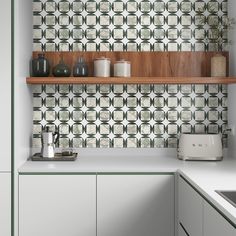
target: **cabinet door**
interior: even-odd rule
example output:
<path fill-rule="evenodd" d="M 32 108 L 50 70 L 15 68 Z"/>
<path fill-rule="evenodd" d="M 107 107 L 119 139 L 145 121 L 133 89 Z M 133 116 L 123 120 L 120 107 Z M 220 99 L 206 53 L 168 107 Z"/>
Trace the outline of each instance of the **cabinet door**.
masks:
<path fill-rule="evenodd" d="M 90 175 L 20 175 L 19 180 L 19 236 L 89 236 L 96 236 L 96 176 Z"/>
<path fill-rule="evenodd" d="M 236 229 L 219 213 L 210 205 L 205 201 L 204 202 L 204 224 L 203 222 L 204 230 L 204 236 L 214 236 L 218 235 L 227 236 L 235 236 L 236 234 Z"/>
<path fill-rule="evenodd" d="M 194 236 L 201 236 L 203 233 L 202 219 L 203 215 L 203 200 L 199 194 L 184 180 L 180 177 L 179 179 L 178 190 L 178 222 L 181 223 L 188 233 L 189 235 Z"/>
<path fill-rule="evenodd" d="M 97 175 L 97 235 L 102 236 L 170 236 L 174 235 L 174 176 L 170 175 Z"/>
<path fill-rule="evenodd" d="M 4 29 L 4 33 L 0 38 L 0 63 L 1 67 L 0 90 L 1 111 L 0 121 L 1 126 L 0 139 L 0 147 L 1 151 L 0 160 L 0 171 L 11 171 L 11 0 L 5 1 L 0 1 L 2 10 L 0 16 L 0 29 Z"/>
<path fill-rule="evenodd" d="M 11 177 L 10 173 L 0 173 L 0 235 L 3 236 L 10 236 L 11 234 Z"/>

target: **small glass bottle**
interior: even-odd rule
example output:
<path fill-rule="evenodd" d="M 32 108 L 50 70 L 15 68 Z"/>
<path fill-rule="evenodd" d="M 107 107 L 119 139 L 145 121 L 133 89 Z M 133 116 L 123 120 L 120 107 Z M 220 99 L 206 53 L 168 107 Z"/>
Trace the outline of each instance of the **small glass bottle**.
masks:
<path fill-rule="evenodd" d="M 45 58 L 44 54 L 38 54 L 38 58 L 32 59 L 31 64 L 31 75 L 35 77 L 45 77 L 49 76 L 50 70 L 50 66 L 49 61 Z"/>
<path fill-rule="evenodd" d="M 71 73 L 71 71 L 68 65 L 65 64 L 62 55 L 59 63 L 59 65 L 58 63 L 55 67 L 54 65 L 53 71 L 53 75 L 56 77 L 69 77 Z"/>
<path fill-rule="evenodd" d="M 86 63 L 85 62 L 83 57 L 79 57 L 77 63 L 74 65 L 73 70 L 73 76 L 76 77 L 83 77 L 88 76 L 88 67 Z"/>

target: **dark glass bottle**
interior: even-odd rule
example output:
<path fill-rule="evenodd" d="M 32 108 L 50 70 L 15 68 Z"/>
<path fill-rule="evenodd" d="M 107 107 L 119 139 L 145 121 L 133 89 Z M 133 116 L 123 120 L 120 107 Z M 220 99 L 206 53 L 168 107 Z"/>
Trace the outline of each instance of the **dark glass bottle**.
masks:
<path fill-rule="evenodd" d="M 63 57 L 61 57 L 61 59 L 59 63 L 59 64 L 56 65 L 53 69 L 53 75 L 56 77 L 69 77 L 71 73 L 71 71 L 68 65 L 65 64 L 63 60 Z"/>
<path fill-rule="evenodd" d="M 38 58 L 34 59 L 32 59 L 31 66 L 31 75 L 35 77 L 45 77 L 49 76 L 50 70 L 50 66 L 49 62 L 44 56 L 44 54 L 38 54 Z"/>
<path fill-rule="evenodd" d="M 74 65 L 73 70 L 73 76 L 76 77 L 83 77 L 88 76 L 88 67 L 86 63 L 85 64 L 84 59 L 83 57 L 79 57 L 77 63 Z"/>

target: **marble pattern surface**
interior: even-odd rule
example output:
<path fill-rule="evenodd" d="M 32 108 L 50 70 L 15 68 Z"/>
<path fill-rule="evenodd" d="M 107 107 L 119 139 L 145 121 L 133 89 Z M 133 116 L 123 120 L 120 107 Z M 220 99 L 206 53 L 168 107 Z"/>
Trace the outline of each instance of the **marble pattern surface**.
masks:
<path fill-rule="evenodd" d="M 45 125 L 49 125 L 53 129 L 58 129 L 60 133 L 59 146 L 64 147 L 160 147 L 176 147 L 179 134 L 183 132 L 201 132 L 222 133 L 227 125 L 227 86 L 221 85 L 86 85 L 44 85 L 42 86 L 32 86 L 33 102 L 33 147 L 41 147 L 40 133 Z M 33 0 L 33 49 L 39 51 L 171 51 L 198 51 L 221 50 L 227 42 L 227 31 L 224 23 L 227 16 L 227 0 L 95 0 Z M 211 33 L 220 25 L 219 36 L 222 42 L 218 45 L 216 35 Z M 227 136 L 223 134 L 223 140 L 225 147 L 227 144 Z"/>

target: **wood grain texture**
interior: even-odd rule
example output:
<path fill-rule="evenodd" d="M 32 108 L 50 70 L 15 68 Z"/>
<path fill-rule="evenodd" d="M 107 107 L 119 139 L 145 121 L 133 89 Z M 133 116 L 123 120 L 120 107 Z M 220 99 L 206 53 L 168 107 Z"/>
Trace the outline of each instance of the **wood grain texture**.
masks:
<path fill-rule="evenodd" d="M 63 77 L 59 78 L 53 77 L 28 77 L 25 81 L 29 84 L 229 84 L 236 83 L 236 77 L 132 77 L 128 78 L 118 77 L 110 77 L 106 78 L 102 77 Z"/>
<path fill-rule="evenodd" d="M 131 62 L 131 73 L 132 77 L 210 77 L 210 72 L 211 70 L 210 65 L 211 57 L 217 53 L 215 52 L 43 52 L 45 56 L 50 62 L 51 68 L 59 62 L 62 56 L 65 62 L 72 69 L 78 57 L 83 57 L 88 65 L 89 69 L 89 76 L 93 76 L 93 63 L 94 59 L 98 58 L 103 56 L 111 59 L 111 64 L 113 65 L 115 61 L 122 59 L 127 60 Z M 227 75 L 228 77 L 229 53 L 227 52 L 221 52 L 222 55 L 226 56 L 227 62 Z M 33 58 L 36 58 L 38 53 L 43 53 L 41 52 L 33 52 Z M 111 75 L 113 75 L 113 71 L 111 70 Z M 114 67 L 111 65 L 111 69 Z"/>

